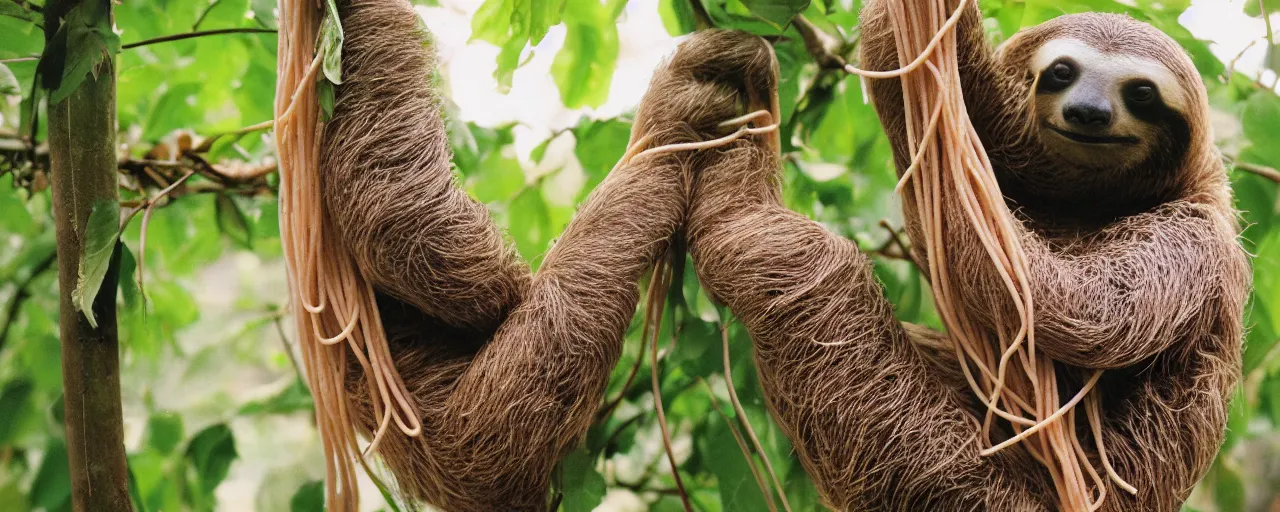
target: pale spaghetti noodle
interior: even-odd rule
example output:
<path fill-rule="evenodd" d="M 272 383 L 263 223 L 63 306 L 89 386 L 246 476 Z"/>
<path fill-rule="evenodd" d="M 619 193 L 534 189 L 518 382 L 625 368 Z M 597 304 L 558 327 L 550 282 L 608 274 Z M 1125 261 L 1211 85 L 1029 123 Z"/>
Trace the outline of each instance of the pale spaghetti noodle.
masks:
<path fill-rule="evenodd" d="M 326 466 L 326 501 L 330 510 L 356 510 L 358 502 L 355 462 L 364 465 L 349 410 L 344 380 L 350 355 L 363 367 L 379 426 L 365 452 L 372 451 L 393 424 L 406 435 L 418 436 L 422 426 L 391 358 L 372 287 L 363 277 L 329 221 L 322 204 L 319 169 L 320 113 L 316 96 L 316 79 L 322 56 L 316 54 L 315 45 L 322 13 L 315 1 L 283 0 L 279 1 L 279 32 L 275 132 L 280 168 L 280 235 L 290 283 L 290 299 L 306 376 L 315 405 L 317 426 L 322 440 Z"/>
<path fill-rule="evenodd" d="M 937 309 L 950 335 L 967 382 L 987 408 L 981 427 L 982 456 L 1021 442 L 1031 455 L 1049 470 L 1062 509 L 1096 511 L 1106 497 L 1106 477 L 1128 492 L 1136 492 L 1111 466 L 1101 439 L 1101 410 L 1095 390 L 1101 371 L 1092 372 L 1078 392 L 1062 403 L 1053 359 L 1036 352 L 1034 302 L 1028 282 L 1028 262 L 1022 248 L 1015 219 L 1003 199 L 990 162 L 967 113 L 961 88 L 955 26 L 971 0 L 961 0 L 954 11 L 948 11 L 945 0 L 935 0 L 921 7 L 922 2 L 893 2 L 889 11 L 899 62 L 910 63 L 893 71 L 869 71 L 846 66 L 847 71 L 868 78 L 901 78 L 908 149 L 913 157 L 897 188 L 914 199 L 924 236 L 922 241 Z M 943 231 L 950 229 L 974 229 L 1013 299 L 1018 315 L 1016 333 L 1002 328 L 988 334 L 959 304 L 958 283 L 949 273 Z M 1105 477 L 1091 464 L 1075 429 L 1076 406 L 1082 402 Z M 991 440 L 991 425 L 996 416 L 1009 422 L 1013 436 L 995 445 Z M 961 207 L 970 226 L 947 225 L 947 208 Z M 1000 326 L 1010 326 L 1012 319 L 997 319 Z M 944 206 L 943 201 L 959 203 Z"/>

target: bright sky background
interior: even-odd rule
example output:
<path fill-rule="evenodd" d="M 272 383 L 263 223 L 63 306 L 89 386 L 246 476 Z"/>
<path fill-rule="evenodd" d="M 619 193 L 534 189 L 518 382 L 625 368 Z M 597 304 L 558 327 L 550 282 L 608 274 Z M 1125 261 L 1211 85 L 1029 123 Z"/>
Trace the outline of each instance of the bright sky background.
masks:
<path fill-rule="evenodd" d="M 595 109 L 566 109 L 555 99 L 560 96 L 550 73 L 551 62 L 565 40 L 564 25 L 552 27 L 538 47 L 526 50 L 526 59 L 532 53 L 531 59 L 515 72 L 512 88 L 508 94 L 499 93 L 493 75 L 498 48 L 483 41 L 470 41 L 470 21 L 483 0 L 440 0 L 441 7 L 419 9 L 438 42 L 438 51 L 450 97 L 459 105 L 462 119 L 486 126 L 495 126 L 515 121 L 519 124 L 515 130 L 517 155 L 527 164 L 528 153 L 557 130 L 572 126 L 584 115 L 596 118 L 610 118 L 634 108 L 644 94 L 650 75 L 663 58 L 672 52 L 679 40 L 667 34 L 658 15 L 657 0 L 630 0 L 618 24 L 620 53 L 607 104 Z M 1265 56 L 1265 23 L 1259 18 L 1251 18 L 1243 13 L 1244 3 L 1258 0 L 1193 0 L 1191 8 L 1179 19 L 1195 36 L 1210 41 L 1213 50 L 1224 63 L 1240 55 L 1236 70 L 1252 76 L 1258 72 Z M 1275 79 L 1275 74 L 1267 70 L 1262 77 L 1268 83 Z M 1273 26 L 1280 26 L 1280 13 L 1272 13 Z"/>

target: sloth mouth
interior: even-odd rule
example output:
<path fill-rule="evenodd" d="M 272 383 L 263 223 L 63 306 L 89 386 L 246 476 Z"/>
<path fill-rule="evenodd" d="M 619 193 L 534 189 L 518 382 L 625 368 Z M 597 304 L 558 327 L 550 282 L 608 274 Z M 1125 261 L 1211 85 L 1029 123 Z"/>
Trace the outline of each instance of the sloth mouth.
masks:
<path fill-rule="evenodd" d="M 1130 136 L 1095 136 L 1067 131 L 1046 123 L 1047 127 L 1054 132 L 1064 137 L 1073 141 L 1085 144 L 1122 144 L 1135 145 L 1139 143 L 1139 138 Z"/>

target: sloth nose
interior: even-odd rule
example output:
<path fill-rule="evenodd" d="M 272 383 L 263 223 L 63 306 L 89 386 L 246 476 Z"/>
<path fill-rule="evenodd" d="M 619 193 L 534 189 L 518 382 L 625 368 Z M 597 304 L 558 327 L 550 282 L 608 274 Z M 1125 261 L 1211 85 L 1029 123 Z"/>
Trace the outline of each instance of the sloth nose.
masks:
<path fill-rule="evenodd" d="M 1108 126 L 1112 119 L 1112 112 L 1109 105 L 1101 104 L 1079 103 L 1074 103 L 1066 106 L 1063 111 L 1063 115 L 1066 121 L 1078 127 L 1094 129 Z"/>

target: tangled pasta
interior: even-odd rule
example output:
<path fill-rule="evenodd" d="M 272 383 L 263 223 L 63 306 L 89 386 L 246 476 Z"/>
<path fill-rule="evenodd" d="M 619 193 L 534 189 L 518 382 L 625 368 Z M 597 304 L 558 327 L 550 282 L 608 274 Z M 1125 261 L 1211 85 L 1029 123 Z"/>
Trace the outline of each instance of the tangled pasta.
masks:
<path fill-rule="evenodd" d="M 332 510 L 355 510 L 358 502 L 355 461 L 364 462 L 349 412 L 344 383 L 348 362 L 348 349 L 364 370 L 380 426 L 365 451 L 373 451 L 393 424 L 406 435 L 417 436 L 423 428 L 393 362 L 372 288 L 328 222 L 321 197 L 319 166 L 320 113 L 317 101 L 315 83 L 322 56 L 316 53 L 314 45 L 322 16 L 314 1 L 281 0 L 276 103 L 276 141 L 280 164 L 280 232 L 290 285 L 290 298 L 306 377 L 315 405 L 316 421 L 325 454 L 327 502 Z"/>

